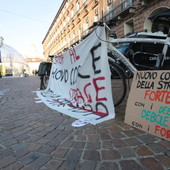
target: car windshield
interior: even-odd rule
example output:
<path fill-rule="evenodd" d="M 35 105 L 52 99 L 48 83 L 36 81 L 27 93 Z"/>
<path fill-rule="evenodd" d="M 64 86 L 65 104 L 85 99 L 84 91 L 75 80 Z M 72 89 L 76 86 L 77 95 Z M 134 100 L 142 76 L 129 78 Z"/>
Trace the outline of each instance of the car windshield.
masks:
<path fill-rule="evenodd" d="M 120 52 L 124 54 L 124 53 L 128 47 L 129 47 L 130 43 L 121 43 L 123 44 L 118 44 L 114 46 L 120 51 Z"/>

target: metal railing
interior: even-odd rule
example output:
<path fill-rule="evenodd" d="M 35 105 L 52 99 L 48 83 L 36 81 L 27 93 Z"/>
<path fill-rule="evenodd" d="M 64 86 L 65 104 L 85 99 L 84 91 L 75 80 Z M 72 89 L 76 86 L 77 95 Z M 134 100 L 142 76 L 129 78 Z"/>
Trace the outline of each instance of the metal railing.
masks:
<path fill-rule="evenodd" d="M 131 7 L 134 7 L 134 2 L 137 0 L 126 0 L 123 2 L 115 8 L 107 13 L 103 18 L 103 21 L 106 22 L 107 22 L 113 19 L 123 12 L 127 9 Z"/>

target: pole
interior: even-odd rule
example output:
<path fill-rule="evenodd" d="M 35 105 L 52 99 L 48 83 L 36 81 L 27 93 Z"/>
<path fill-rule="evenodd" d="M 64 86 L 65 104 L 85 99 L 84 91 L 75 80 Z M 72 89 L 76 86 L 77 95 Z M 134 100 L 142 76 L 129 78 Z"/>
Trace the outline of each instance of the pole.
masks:
<path fill-rule="evenodd" d="M 2 64 L 1 66 L 2 61 L 1 56 L 1 49 L 0 51 L 0 67 L 1 65 L 0 70 L 0 78 L 2 78 L 2 72 L 1 74 L 2 68 Z M 4 41 L 3 37 L 0 37 L 0 49 L 3 45 L 3 39 Z"/>

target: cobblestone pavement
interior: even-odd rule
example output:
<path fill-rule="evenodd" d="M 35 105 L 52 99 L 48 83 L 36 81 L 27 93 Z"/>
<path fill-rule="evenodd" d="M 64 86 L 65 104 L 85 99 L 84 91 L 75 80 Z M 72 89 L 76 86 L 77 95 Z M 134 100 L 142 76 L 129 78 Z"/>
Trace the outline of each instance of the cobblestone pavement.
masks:
<path fill-rule="evenodd" d="M 32 91 L 37 90 L 39 86 L 39 78 L 35 76 L 30 77 L 20 78 L 4 78 L 0 79 L 0 169 L 11 170 L 16 170 L 20 169 L 25 170 L 35 170 L 33 169 L 50 170 L 56 169 L 63 170 L 113 170 L 134 170 L 151 169 L 155 170 L 170 169 L 170 142 L 161 139 L 141 131 L 123 123 L 125 113 L 124 113 L 126 101 L 116 109 L 116 118 L 97 125 L 87 125 L 83 127 L 77 128 L 72 127 L 71 124 L 75 119 L 62 114 L 50 109 L 42 103 L 36 104 L 34 98 L 37 97 Z"/>

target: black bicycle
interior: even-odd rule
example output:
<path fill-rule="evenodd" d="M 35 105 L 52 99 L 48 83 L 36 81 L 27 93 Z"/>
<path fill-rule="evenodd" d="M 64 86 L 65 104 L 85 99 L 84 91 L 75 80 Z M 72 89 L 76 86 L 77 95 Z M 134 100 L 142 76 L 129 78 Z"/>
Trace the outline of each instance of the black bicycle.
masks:
<path fill-rule="evenodd" d="M 52 64 L 51 62 L 41 62 L 39 66 L 38 73 L 38 74 L 40 77 L 40 90 L 46 89 L 47 87 L 50 75 L 51 68 Z"/>

